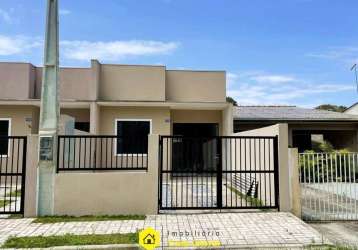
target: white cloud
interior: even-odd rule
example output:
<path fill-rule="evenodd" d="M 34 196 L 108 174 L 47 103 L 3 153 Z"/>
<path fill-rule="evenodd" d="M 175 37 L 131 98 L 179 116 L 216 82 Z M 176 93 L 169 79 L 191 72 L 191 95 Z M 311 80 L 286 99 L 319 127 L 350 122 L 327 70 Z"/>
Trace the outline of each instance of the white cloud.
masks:
<path fill-rule="evenodd" d="M 292 82 L 296 80 L 294 77 L 283 75 L 255 75 L 257 76 L 252 76 L 251 79 L 257 82 L 266 83 L 285 83 Z"/>
<path fill-rule="evenodd" d="M 234 73 L 228 72 L 226 75 L 226 79 L 228 86 L 229 86 L 235 83 L 237 80 L 239 76 L 238 75 Z"/>
<path fill-rule="evenodd" d="M 2 9 L 0 9 L 0 18 L 4 20 L 6 23 L 10 23 L 12 22 L 12 18 L 9 12 Z"/>
<path fill-rule="evenodd" d="M 63 51 L 63 56 L 68 59 L 77 60 L 88 60 L 92 59 L 109 60 L 111 61 L 121 59 L 130 56 L 140 56 L 151 55 L 166 54 L 171 52 L 178 48 L 179 44 L 175 42 L 148 41 L 142 40 L 130 40 L 128 41 L 95 42 L 83 41 L 65 41 L 61 42 L 61 47 Z"/>
<path fill-rule="evenodd" d="M 354 46 L 334 46 L 336 47 L 331 47 L 326 50 L 322 52 L 307 53 L 305 56 L 315 58 L 331 60 L 339 61 L 350 64 L 358 62 L 358 47 Z"/>
<path fill-rule="evenodd" d="M 279 104 L 284 105 L 300 104 L 300 106 L 307 106 L 308 101 L 312 103 L 312 99 L 316 101 L 321 100 L 326 95 L 337 93 L 342 93 L 355 90 L 355 86 L 351 84 L 323 83 L 313 84 L 310 80 L 291 77 L 283 77 L 284 75 L 261 74 L 253 75 L 247 73 L 245 77 L 237 78 L 234 83 L 228 84 L 228 95 L 234 98 L 242 105 L 275 105 Z M 241 76 L 246 74 L 237 74 Z M 274 77 L 266 77 L 268 76 L 276 76 Z M 291 83 L 289 84 L 281 84 L 283 83 Z"/>
<path fill-rule="evenodd" d="M 61 57 L 67 60 L 84 61 L 88 61 L 91 59 L 97 59 L 107 61 L 115 61 L 129 57 L 168 54 L 178 48 L 179 43 L 175 42 L 167 42 L 144 40 L 130 40 L 126 41 L 99 42 L 79 41 L 60 41 L 60 47 Z M 30 53 L 34 54 L 39 52 L 34 50 L 43 47 L 43 40 L 44 39 L 24 36 L 12 36 L 0 35 L 0 56 L 20 55 L 26 53 Z"/>
<path fill-rule="evenodd" d="M 41 47 L 43 43 L 41 39 L 37 38 L 32 38 L 24 36 L 18 36 L 12 37 L 8 36 L 0 35 L 0 55 L 2 56 L 6 56 L 20 54 L 25 53 L 31 51 L 31 49 Z"/>
<path fill-rule="evenodd" d="M 68 15 L 72 13 L 70 10 L 66 9 L 60 9 L 59 12 L 59 14 L 63 16 Z"/>

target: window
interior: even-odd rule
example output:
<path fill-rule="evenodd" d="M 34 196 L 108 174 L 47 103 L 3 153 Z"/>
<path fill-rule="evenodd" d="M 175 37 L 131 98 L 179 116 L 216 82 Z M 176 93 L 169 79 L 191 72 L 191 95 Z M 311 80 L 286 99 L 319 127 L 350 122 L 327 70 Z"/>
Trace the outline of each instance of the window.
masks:
<path fill-rule="evenodd" d="M 118 137 L 116 145 L 116 154 L 147 154 L 148 146 L 148 136 L 151 132 L 151 120 L 116 120 L 116 133 Z"/>
<path fill-rule="evenodd" d="M 90 132 L 90 122 L 75 122 L 75 129 L 80 130 L 86 132 Z"/>
<path fill-rule="evenodd" d="M 1 156 L 5 156 L 8 155 L 9 141 L 7 137 L 8 136 L 10 135 L 10 119 L 0 119 L 0 154 Z"/>

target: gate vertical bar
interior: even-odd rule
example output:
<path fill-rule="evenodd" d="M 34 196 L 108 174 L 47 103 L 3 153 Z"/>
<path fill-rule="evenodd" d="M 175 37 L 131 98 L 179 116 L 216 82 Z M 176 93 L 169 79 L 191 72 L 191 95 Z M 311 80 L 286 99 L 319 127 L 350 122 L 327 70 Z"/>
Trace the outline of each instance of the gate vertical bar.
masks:
<path fill-rule="evenodd" d="M 278 211 L 280 211 L 280 207 L 279 192 L 279 169 L 278 146 L 278 136 L 277 136 L 273 139 L 274 149 L 274 167 L 275 191 L 275 200 Z"/>
<path fill-rule="evenodd" d="M 22 161 L 22 173 L 21 194 L 20 213 L 24 214 L 25 196 L 26 190 L 25 186 L 26 188 L 25 182 L 26 184 L 26 164 L 27 156 L 26 158 L 27 150 L 27 139 L 25 136 L 23 139 L 23 144 Z"/>
<path fill-rule="evenodd" d="M 220 138 L 217 138 L 218 142 L 218 149 L 220 153 L 219 157 L 219 163 L 217 167 L 217 206 L 220 210 L 222 207 L 222 138 L 218 137 Z"/>
<path fill-rule="evenodd" d="M 158 189 L 159 191 L 158 195 L 159 199 L 158 200 L 159 204 L 158 208 L 158 212 L 159 214 L 159 209 L 163 208 L 162 207 L 162 188 L 163 182 L 162 184 L 163 179 L 162 175 L 163 165 L 163 139 L 160 135 L 159 140 L 159 157 L 160 161 L 159 166 L 159 177 L 158 175 L 159 181 L 158 180 L 159 185 Z"/>

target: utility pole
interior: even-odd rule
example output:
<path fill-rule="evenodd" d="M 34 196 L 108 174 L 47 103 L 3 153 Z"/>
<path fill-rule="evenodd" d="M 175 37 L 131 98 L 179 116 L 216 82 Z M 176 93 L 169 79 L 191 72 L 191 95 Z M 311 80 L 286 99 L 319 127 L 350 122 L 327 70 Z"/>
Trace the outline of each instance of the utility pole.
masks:
<path fill-rule="evenodd" d="M 354 64 L 351 69 L 352 72 L 354 70 L 355 74 L 355 78 L 357 90 L 358 93 L 358 81 L 357 68 L 357 64 Z"/>
<path fill-rule="evenodd" d="M 57 154 L 56 143 L 58 130 L 59 112 L 58 82 L 59 76 L 59 23 L 58 0 L 47 0 L 47 13 L 46 20 L 45 43 L 44 57 L 43 74 L 41 98 L 40 118 L 39 131 L 40 141 L 38 173 L 38 211 L 38 215 L 52 215 L 54 212 L 54 181 L 56 166 L 56 152 Z"/>

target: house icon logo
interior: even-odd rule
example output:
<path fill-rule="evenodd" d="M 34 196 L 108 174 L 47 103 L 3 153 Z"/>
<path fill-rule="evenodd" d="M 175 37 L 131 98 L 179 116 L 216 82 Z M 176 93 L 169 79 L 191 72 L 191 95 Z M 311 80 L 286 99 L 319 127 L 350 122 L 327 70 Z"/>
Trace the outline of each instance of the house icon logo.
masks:
<path fill-rule="evenodd" d="M 143 240 L 143 244 L 155 244 L 155 236 L 151 234 L 148 234 Z"/>
<path fill-rule="evenodd" d="M 148 228 L 139 232 L 139 245 L 145 249 L 148 250 L 152 250 L 160 246 L 160 233 L 152 228 Z"/>

